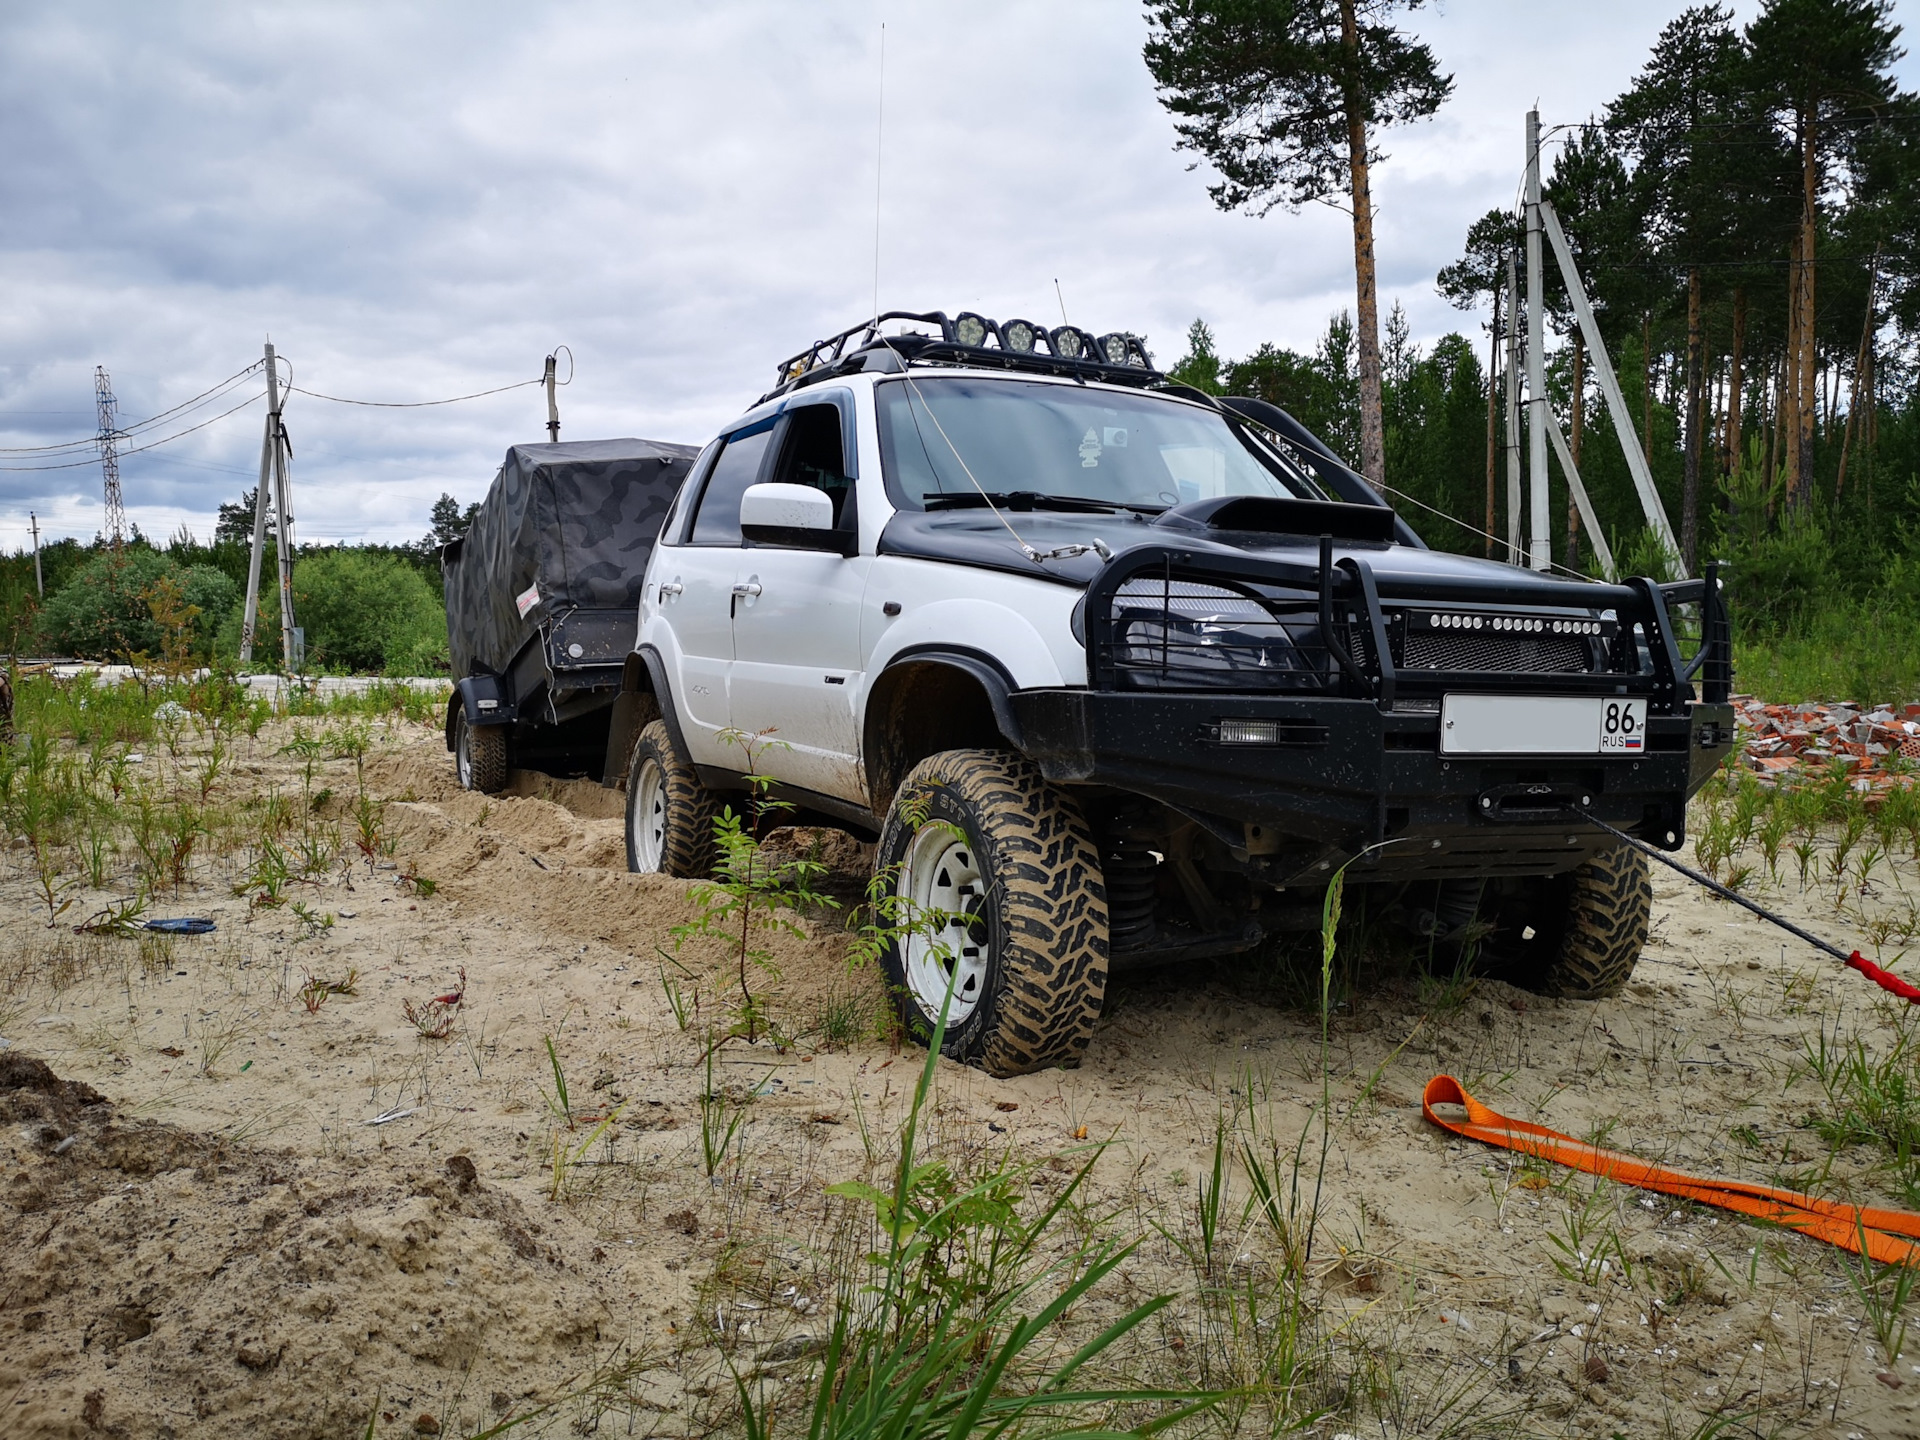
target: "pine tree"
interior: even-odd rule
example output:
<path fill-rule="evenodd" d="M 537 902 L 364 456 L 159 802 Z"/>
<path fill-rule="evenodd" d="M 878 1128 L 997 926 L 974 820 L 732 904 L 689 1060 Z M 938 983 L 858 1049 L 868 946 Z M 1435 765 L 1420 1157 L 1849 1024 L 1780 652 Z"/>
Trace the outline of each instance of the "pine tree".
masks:
<path fill-rule="evenodd" d="M 1344 195 L 1350 201 L 1354 240 L 1358 322 L 1360 469 L 1378 486 L 1385 478 L 1379 327 L 1370 170 L 1382 157 L 1372 141 L 1378 130 L 1431 116 L 1452 91 L 1452 78 L 1441 74 L 1431 49 L 1392 25 L 1395 13 L 1416 8 L 1421 0 L 1146 0 L 1150 34 L 1143 54 L 1164 106 L 1176 117 L 1178 147 L 1202 155 L 1222 178 L 1208 192 L 1222 210 L 1247 209 L 1260 214 Z"/>

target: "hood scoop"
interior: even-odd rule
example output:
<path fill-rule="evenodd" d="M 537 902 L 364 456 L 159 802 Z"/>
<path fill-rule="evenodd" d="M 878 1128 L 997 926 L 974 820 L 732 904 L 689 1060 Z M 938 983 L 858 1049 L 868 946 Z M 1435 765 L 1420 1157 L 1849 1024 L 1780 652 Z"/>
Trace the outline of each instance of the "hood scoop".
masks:
<path fill-rule="evenodd" d="M 1291 498 L 1244 495 L 1212 498 L 1173 506 L 1156 517 L 1152 524 L 1175 529 L 1229 531 L 1310 537 L 1325 535 L 1341 541 L 1384 544 L 1393 540 L 1395 513 L 1388 507 Z"/>

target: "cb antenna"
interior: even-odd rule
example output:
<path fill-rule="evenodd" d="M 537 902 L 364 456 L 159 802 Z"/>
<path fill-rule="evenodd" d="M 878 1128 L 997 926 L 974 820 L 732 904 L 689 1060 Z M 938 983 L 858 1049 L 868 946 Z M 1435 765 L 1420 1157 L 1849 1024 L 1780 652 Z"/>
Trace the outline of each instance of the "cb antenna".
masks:
<path fill-rule="evenodd" d="M 876 176 L 875 185 L 872 312 L 877 327 L 879 314 L 878 299 L 880 276 L 881 236 L 881 190 L 884 128 L 885 38 L 885 25 L 883 20 L 880 27 L 879 79 L 876 130 Z"/>
<path fill-rule="evenodd" d="M 1067 313 L 1059 281 L 1056 276 L 1054 280 L 1057 300 L 1062 317 L 1063 325 L 1070 324 Z"/>

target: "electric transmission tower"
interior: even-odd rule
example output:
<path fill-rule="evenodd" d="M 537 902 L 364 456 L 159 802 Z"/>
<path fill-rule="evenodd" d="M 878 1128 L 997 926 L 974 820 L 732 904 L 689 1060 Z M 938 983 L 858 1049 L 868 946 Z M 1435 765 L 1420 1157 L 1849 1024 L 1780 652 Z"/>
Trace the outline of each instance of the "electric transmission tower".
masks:
<path fill-rule="evenodd" d="M 96 394 L 99 430 L 97 442 L 101 454 L 105 497 L 105 532 L 111 546 L 116 553 L 123 549 L 125 520 L 117 460 L 117 404 L 106 368 L 96 367 Z"/>

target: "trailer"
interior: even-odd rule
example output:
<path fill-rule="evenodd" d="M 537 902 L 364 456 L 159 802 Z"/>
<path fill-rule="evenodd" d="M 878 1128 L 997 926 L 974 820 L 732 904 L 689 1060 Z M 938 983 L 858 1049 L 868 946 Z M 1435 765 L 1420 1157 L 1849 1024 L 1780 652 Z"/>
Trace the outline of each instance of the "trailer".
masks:
<path fill-rule="evenodd" d="M 694 447 L 628 438 L 512 446 L 469 529 L 441 550 L 454 693 L 445 718 L 446 741 L 463 787 L 496 794 L 515 767 L 599 779 L 604 768 L 610 714 L 634 640 L 645 568 L 672 500 L 698 452 Z"/>

